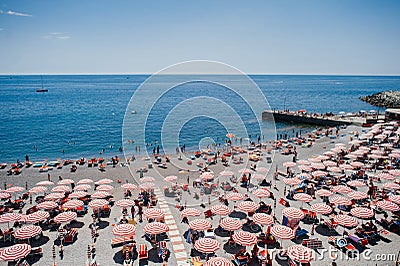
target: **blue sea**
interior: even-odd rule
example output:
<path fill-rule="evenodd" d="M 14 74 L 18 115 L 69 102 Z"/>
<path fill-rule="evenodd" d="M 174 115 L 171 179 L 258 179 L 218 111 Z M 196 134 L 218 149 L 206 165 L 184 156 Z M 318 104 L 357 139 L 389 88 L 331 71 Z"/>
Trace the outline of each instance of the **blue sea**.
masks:
<path fill-rule="evenodd" d="M 41 88 L 41 76 L 36 75 L 14 76 L 2 75 L 0 79 L 0 105 L 2 113 L 0 119 L 0 162 L 13 162 L 19 159 L 24 161 L 25 153 L 29 155 L 32 161 L 99 156 L 107 157 L 122 154 L 118 148 L 128 149 L 126 143 L 122 144 L 122 127 L 125 114 L 135 116 L 126 108 L 134 92 L 149 76 L 144 75 L 50 75 L 42 76 L 43 86 L 49 92 L 39 93 L 35 90 Z M 255 75 L 251 77 L 265 95 L 272 109 L 305 109 L 309 112 L 356 112 L 362 110 L 371 110 L 384 111 L 360 101 L 358 97 L 386 90 L 398 90 L 400 86 L 400 77 L 384 76 L 340 76 L 286 75 Z M 235 104 L 235 97 L 214 85 L 200 83 L 191 83 L 163 96 L 152 108 L 145 127 L 145 139 L 148 151 L 161 144 L 161 150 L 170 153 L 175 153 L 176 143 L 161 142 L 163 122 L 174 107 L 182 101 L 199 96 L 212 96 L 223 102 L 233 102 L 236 113 L 241 114 L 241 120 L 245 122 L 250 139 L 256 141 L 261 134 L 257 127 L 255 117 L 245 105 Z M 187 150 L 198 150 L 200 141 L 206 141 L 201 145 L 205 146 L 207 139 L 212 139 L 214 143 L 223 145 L 226 140 L 227 127 L 217 120 L 206 116 L 191 118 L 179 127 L 178 146 L 185 144 Z M 313 129 L 306 126 L 296 126 L 277 123 L 277 131 L 267 137 L 282 133 L 293 134 L 301 128 L 302 132 Z M 213 112 L 217 114 L 225 111 L 213 105 Z M 136 152 L 135 142 L 128 148 Z M 141 106 L 134 106 L 140 113 Z M 235 78 L 226 76 L 227 80 Z M 143 105 L 149 104 L 144 101 Z"/>

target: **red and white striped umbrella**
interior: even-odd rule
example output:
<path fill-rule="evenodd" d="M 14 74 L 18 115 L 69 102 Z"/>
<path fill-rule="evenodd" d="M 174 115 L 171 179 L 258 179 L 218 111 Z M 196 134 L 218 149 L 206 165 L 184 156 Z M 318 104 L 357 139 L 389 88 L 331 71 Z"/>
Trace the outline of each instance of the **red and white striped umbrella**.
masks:
<path fill-rule="evenodd" d="M 244 168 L 243 169 L 239 169 L 238 172 L 241 174 L 247 174 L 251 173 L 251 175 L 254 171 L 250 169 Z"/>
<path fill-rule="evenodd" d="M 46 202 L 42 202 L 37 205 L 37 208 L 40 209 L 48 210 L 53 209 L 59 206 L 58 205 L 58 204 L 52 201 L 44 201 Z"/>
<path fill-rule="evenodd" d="M 283 165 L 285 167 L 289 167 L 289 168 L 297 166 L 296 165 L 296 163 L 292 162 L 288 161 L 290 162 L 284 162 Z"/>
<path fill-rule="evenodd" d="M 311 249 L 302 245 L 294 245 L 287 248 L 287 254 L 291 259 L 300 263 L 307 263 L 315 259 L 314 255 L 314 251 Z"/>
<path fill-rule="evenodd" d="M 396 211 L 400 210 L 400 207 L 396 204 L 390 201 L 382 200 L 383 201 L 379 201 L 375 204 L 380 208 L 384 210 L 395 211 Z"/>
<path fill-rule="evenodd" d="M 351 205 L 352 203 L 350 199 L 340 196 L 334 196 L 330 198 L 329 201 L 334 204 L 339 205 Z"/>
<path fill-rule="evenodd" d="M 249 232 L 243 231 L 238 231 L 233 234 L 233 237 L 232 237 L 235 242 L 243 246 L 251 246 L 256 244 L 258 240 L 257 239 L 256 235 L 253 234 Z"/>
<path fill-rule="evenodd" d="M 17 213 L 6 213 L 1 215 L 0 216 L 0 223 L 6 223 L 13 222 L 17 221 L 21 219 L 22 215 Z"/>
<path fill-rule="evenodd" d="M 58 193 L 63 193 L 68 192 L 72 189 L 71 188 L 65 185 L 60 185 L 55 187 L 50 191 Z"/>
<path fill-rule="evenodd" d="M 367 185 L 363 182 L 358 180 L 354 180 L 349 182 L 348 181 L 347 185 L 353 187 L 362 187 Z"/>
<path fill-rule="evenodd" d="M 115 182 L 113 180 L 108 178 L 105 178 L 100 180 L 94 183 L 97 185 L 101 185 L 108 184 Z"/>
<path fill-rule="evenodd" d="M 146 183 L 140 184 L 139 188 L 142 189 L 146 190 L 151 189 L 155 186 L 155 184 L 150 182 Z"/>
<path fill-rule="evenodd" d="M 106 192 L 110 191 L 114 189 L 114 187 L 110 185 L 100 185 L 95 189 L 98 191 L 106 191 Z"/>
<path fill-rule="evenodd" d="M 295 200 L 305 202 L 309 202 L 313 200 L 313 197 L 312 196 L 305 193 L 296 193 L 293 197 Z"/>
<path fill-rule="evenodd" d="M 394 170 L 389 170 L 389 174 L 394 175 L 392 176 L 400 177 L 400 170 L 398 169 L 392 169 Z"/>
<path fill-rule="evenodd" d="M 377 176 L 378 178 L 383 179 L 389 180 L 393 180 L 396 178 L 392 177 L 394 176 L 388 173 L 379 173 Z"/>
<path fill-rule="evenodd" d="M 230 217 L 225 217 L 227 218 L 222 219 L 219 224 L 221 228 L 225 229 L 223 230 L 232 231 L 237 230 L 241 228 L 242 228 L 242 223 L 238 220 L 234 219 Z"/>
<path fill-rule="evenodd" d="M 20 221 L 26 223 L 37 223 L 45 220 L 49 218 L 50 216 L 50 214 L 46 211 L 39 211 L 41 210 L 37 211 L 28 215 L 26 215 L 23 217 L 22 217 Z"/>
<path fill-rule="evenodd" d="M 223 171 L 222 171 L 218 174 L 221 176 L 232 176 L 235 174 L 231 171 L 225 170 Z"/>
<path fill-rule="evenodd" d="M 288 239 L 292 239 L 295 237 L 295 233 L 294 230 L 286 226 L 280 225 L 274 225 L 271 229 L 271 234 L 275 237 L 284 240 Z"/>
<path fill-rule="evenodd" d="M 366 219 L 370 218 L 374 216 L 374 211 L 371 209 L 363 207 L 354 207 L 356 208 L 352 208 L 350 212 L 353 216 L 360 218 Z"/>
<path fill-rule="evenodd" d="M 364 166 L 364 163 L 357 161 L 353 161 L 355 162 L 350 163 L 351 166 L 355 168 L 360 168 Z"/>
<path fill-rule="evenodd" d="M 212 224 L 208 220 L 202 219 L 196 219 L 194 220 L 189 222 L 189 228 L 191 228 L 193 230 L 206 230 L 210 228 L 211 228 Z"/>
<path fill-rule="evenodd" d="M 161 218 L 165 216 L 165 212 L 161 209 L 155 208 L 147 208 L 149 209 L 145 209 L 144 212 L 143 212 L 147 219 L 154 219 Z"/>
<path fill-rule="evenodd" d="M 74 199 L 72 200 L 70 200 L 66 202 L 62 205 L 63 207 L 64 208 L 71 209 L 75 209 L 80 207 L 84 205 L 84 202 L 80 200 Z"/>
<path fill-rule="evenodd" d="M 95 199 L 90 202 L 89 202 L 88 206 L 91 208 L 96 209 L 101 208 L 107 205 L 108 205 L 109 202 L 107 200 L 103 199 Z"/>
<path fill-rule="evenodd" d="M 11 194 L 6 192 L 0 192 L 0 199 L 6 199 L 11 198 Z"/>
<path fill-rule="evenodd" d="M 306 180 L 311 180 L 313 178 L 311 174 L 307 173 L 302 173 L 298 174 L 294 177 L 301 180 L 308 179 Z"/>
<path fill-rule="evenodd" d="M 86 196 L 87 194 L 87 192 L 83 191 L 75 191 L 77 192 L 72 192 L 72 193 L 68 195 L 68 198 L 72 199 L 75 198 L 82 198 Z"/>
<path fill-rule="evenodd" d="M 126 184 L 122 184 L 121 186 L 123 189 L 130 190 L 136 190 L 137 188 L 138 187 L 134 184 L 130 183 L 124 183 Z"/>
<path fill-rule="evenodd" d="M 340 167 L 334 166 L 330 167 L 329 168 L 328 166 L 327 171 L 334 173 L 341 173 L 343 171 Z"/>
<path fill-rule="evenodd" d="M 42 231 L 41 227 L 40 226 L 30 225 L 26 225 L 28 226 L 24 226 L 18 229 L 14 232 L 14 237 L 18 239 L 26 239 L 39 235 Z"/>
<path fill-rule="evenodd" d="M 211 258 L 202 265 L 205 266 L 234 266 L 234 264 L 232 262 L 225 258 L 221 257 L 213 257 Z"/>
<path fill-rule="evenodd" d="M 344 170 L 353 170 L 353 167 L 349 164 L 340 164 L 339 167 L 340 168 Z"/>
<path fill-rule="evenodd" d="M 314 169 L 310 166 L 306 165 L 300 165 L 298 168 L 303 171 L 310 172 Z"/>
<path fill-rule="evenodd" d="M 324 160 L 323 164 L 328 167 L 332 167 L 337 166 L 337 163 L 333 161 L 329 160 L 325 161 Z"/>
<path fill-rule="evenodd" d="M 323 155 L 319 155 L 318 158 L 322 161 L 327 160 L 331 157 Z"/>
<path fill-rule="evenodd" d="M 47 186 L 54 185 L 54 182 L 45 180 L 46 181 L 41 181 L 36 183 L 37 186 Z"/>
<path fill-rule="evenodd" d="M 298 185 L 303 182 L 301 181 L 303 180 L 301 180 L 297 178 L 284 178 L 283 181 L 286 185 L 295 186 L 293 185 Z"/>
<path fill-rule="evenodd" d="M 31 188 L 28 192 L 31 194 L 42 193 L 46 191 L 47 191 L 47 187 L 43 186 L 38 186 Z"/>
<path fill-rule="evenodd" d="M 352 189 L 347 186 L 343 185 L 336 185 L 338 186 L 334 186 L 330 189 L 334 192 L 339 193 L 348 193 L 353 191 Z"/>
<path fill-rule="evenodd" d="M 204 253 L 212 253 L 220 249 L 220 245 L 219 242 L 213 239 L 209 238 L 201 238 L 195 242 L 194 247 L 197 251 Z"/>
<path fill-rule="evenodd" d="M 256 224 L 263 225 L 270 225 L 274 224 L 274 218 L 272 216 L 265 213 L 257 213 L 253 215 L 253 220 Z"/>
<path fill-rule="evenodd" d="M 215 205 L 211 207 L 211 211 L 213 214 L 222 215 L 227 215 L 231 213 L 233 211 L 228 207 L 227 206 L 220 204 L 216 204 L 218 205 Z"/>
<path fill-rule="evenodd" d="M 91 179 L 82 179 L 77 182 L 78 185 L 83 184 L 89 184 L 95 182 Z"/>
<path fill-rule="evenodd" d="M 311 206 L 311 211 L 322 214 L 327 214 L 332 212 L 332 208 L 328 205 L 323 203 L 317 203 L 312 205 Z"/>
<path fill-rule="evenodd" d="M 316 193 L 317 195 L 321 197 L 326 197 L 324 196 L 328 197 L 333 195 L 333 192 L 330 191 L 325 189 L 319 189 L 321 190 L 317 190 Z"/>
<path fill-rule="evenodd" d="M 172 182 L 178 179 L 178 178 L 179 177 L 175 176 L 171 175 L 173 176 L 168 176 L 163 179 L 168 182 Z"/>
<path fill-rule="evenodd" d="M 347 215 L 337 215 L 335 216 L 334 217 L 334 221 L 343 226 L 348 227 L 354 227 L 358 225 L 358 220 L 355 218 L 351 216 Z"/>
<path fill-rule="evenodd" d="M 270 196 L 270 192 L 266 189 L 257 189 L 253 191 L 253 195 L 259 198 L 269 198 Z"/>
<path fill-rule="evenodd" d="M 15 261 L 25 257 L 29 254 L 31 250 L 31 246 L 27 244 L 16 244 L 14 245 L 9 247 L 3 248 L 5 249 L 0 250 L 0 260 L 7 261 Z"/>
<path fill-rule="evenodd" d="M 302 165 L 309 165 L 312 163 L 310 161 L 306 160 L 299 160 L 298 159 L 297 164 Z"/>
<path fill-rule="evenodd" d="M 148 176 L 146 176 L 142 178 L 141 177 L 140 182 L 145 183 L 150 182 L 154 182 L 155 181 L 154 177 Z"/>
<path fill-rule="evenodd" d="M 98 191 L 94 193 L 91 196 L 92 199 L 102 199 L 110 196 L 112 195 L 108 192 L 104 191 Z"/>
<path fill-rule="evenodd" d="M 115 236 L 119 236 L 126 237 L 131 236 L 136 234 L 136 227 L 132 224 L 118 224 L 120 225 L 116 225 L 112 230 L 112 234 L 117 235 Z"/>
<path fill-rule="evenodd" d="M 91 187 L 91 186 L 87 184 L 79 184 L 81 185 L 77 185 L 74 189 L 74 191 L 86 191 L 92 188 Z"/>
<path fill-rule="evenodd" d="M 293 207 L 287 207 L 282 210 L 282 214 L 287 217 L 293 219 L 303 219 L 305 215 L 304 215 L 303 211 L 297 208 Z"/>
<path fill-rule="evenodd" d="M 202 174 L 201 174 L 199 178 L 202 180 L 210 180 L 214 178 L 214 175 L 210 173 L 206 172 Z"/>
<path fill-rule="evenodd" d="M 397 190 L 400 189 L 400 185 L 396 183 L 385 183 L 384 185 L 383 183 L 383 188 L 389 189 L 393 189 Z"/>
<path fill-rule="evenodd" d="M 169 227 L 166 224 L 158 222 L 153 222 L 148 224 L 143 228 L 144 232 L 145 232 L 152 235 L 155 235 L 169 231 Z M 197 244 L 197 241 L 196 242 Z"/>
<path fill-rule="evenodd" d="M 69 185 L 75 182 L 71 179 L 62 179 L 64 180 L 60 180 L 57 184 L 58 185 Z"/>
<path fill-rule="evenodd" d="M 311 174 L 315 177 L 323 177 L 328 175 L 328 173 L 324 171 L 315 171 Z"/>
<path fill-rule="evenodd" d="M 44 198 L 44 200 L 59 200 L 63 198 L 64 198 L 64 193 L 51 193 L 47 195 Z"/>
<path fill-rule="evenodd" d="M 313 169 L 322 170 L 326 168 L 326 167 L 324 164 L 320 163 L 312 163 L 311 166 Z"/>
<path fill-rule="evenodd" d="M 397 204 L 400 204 L 400 195 L 391 195 L 390 197 L 389 195 L 389 200 Z"/>
<path fill-rule="evenodd" d="M 252 177 L 254 179 L 258 181 L 261 181 L 265 179 L 266 177 L 266 175 L 265 174 L 261 174 L 255 173 L 257 174 L 253 174 Z"/>
<path fill-rule="evenodd" d="M 321 161 L 321 159 L 317 157 L 311 157 L 313 158 L 309 158 L 308 161 L 310 161 L 312 163 L 320 163 Z"/>
<path fill-rule="evenodd" d="M 187 217 L 200 216 L 202 213 L 203 212 L 197 209 L 191 208 L 187 208 L 185 209 L 181 212 L 181 217 Z"/>
<path fill-rule="evenodd" d="M 368 194 L 364 192 L 360 191 L 353 191 L 349 193 L 348 192 L 347 196 L 352 199 L 361 200 L 359 199 L 364 199 L 368 198 Z"/>
<path fill-rule="evenodd" d="M 238 193 L 232 192 L 227 194 L 226 193 L 225 198 L 229 200 L 236 201 L 242 200 L 244 199 L 244 195 L 240 193 Z"/>
<path fill-rule="evenodd" d="M 18 186 L 15 186 L 11 187 L 5 190 L 4 192 L 11 193 L 16 193 L 21 192 L 25 190 L 23 187 Z"/>
<path fill-rule="evenodd" d="M 59 223 L 66 223 L 75 220 L 77 218 L 77 214 L 76 212 L 68 211 L 67 212 L 63 212 L 59 214 L 54 218 L 54 222 Z"/>
<path fill-rule="evenodd" d="M 133 200 L 127 199 L 121 199 L 116 202 L 115 203 L 116 206 L 124 208 L 130 207 L 136 204 L 135 203 Z"/>
<path fill-rule="evenodd" d="M 254 212 L 259 206 L 255 202 L 251 201 L 242 201 L 244 202 L 240 202 L 237 206 L 237 208 L 245 212 Z"/>

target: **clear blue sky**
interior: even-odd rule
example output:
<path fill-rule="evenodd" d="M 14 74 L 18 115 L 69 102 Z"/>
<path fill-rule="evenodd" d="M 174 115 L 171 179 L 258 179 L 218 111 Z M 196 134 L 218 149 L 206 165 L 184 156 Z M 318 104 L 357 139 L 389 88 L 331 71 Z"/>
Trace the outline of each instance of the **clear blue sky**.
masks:
<path fill-rule="evenodd" d="M 400 74 L 400 1 L 359 0 L 311 1 L 304 0 L 282 1 L 187 1 L 158 1 L 48 0 L 34 1 L 24 0 L 0 0 L 0 73 L 152 73 L 172 64 L 187 60 L 200 59 L 220 61 L 234 66 L 247 73 L 289 73 Z"/>

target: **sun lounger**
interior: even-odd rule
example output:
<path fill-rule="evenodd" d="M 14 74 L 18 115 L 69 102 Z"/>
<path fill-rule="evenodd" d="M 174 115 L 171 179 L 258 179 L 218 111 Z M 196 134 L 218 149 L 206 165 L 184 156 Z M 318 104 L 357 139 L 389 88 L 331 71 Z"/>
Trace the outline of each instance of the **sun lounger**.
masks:
<path fill-rule="evenodd" d="M 32 248 L 30 252 L 27 256 L 28 257 L 34 257 L 39 256 L 39 257 L 43 256 L 43 251 L 41 247 L 37 247 L 39 248 Z"/>
<path fill-rule="evenodd" d="M 15 265 L 18 266 L 30 266 L 30 264 L 25 260 L 23 260 L 19 262 Z"/>
<path fill-rule="evenodd" d="M 317 238 L 313 239 L 306 239 L 302 241 L 302 245 L 303 245 L 311 249 L 318 250 L 316 249 L 321 249 L 323 248 L 322 241 Z"/>
<path fill-rule="evenodd" d="M 112 248 L 119 246 L 125 243 L 132 243 L 134 239 L 134 235 L 131 235 L 133 236 L 122 238 L 124 237 L 116 238 L 115 238 L 111 240 L 111 244 Z"/>
<path fill-rule="evenodd" d="M 195 256 L 197 257 L 192 257 L 190 261 L 193 265 L 194 266 L 202 266 L 203 264 L 199 256 Z"/>
<path fill-rule="evenodd" d="M 75 240 L 78 233 L 78 229 L 77 228 L 73 228 L 65 234 L 64 238 L 64 242 L 67 243 L 71 243 L 75 241 L 73 240 Z"/>
<path fill-rule="evenodd" d="M 139 249 L 138 256 L 139 260 L 143 260 L 148 259 L 148 254 L 147 245 L 145 244 L 141 244 L 139 245 Z"/>

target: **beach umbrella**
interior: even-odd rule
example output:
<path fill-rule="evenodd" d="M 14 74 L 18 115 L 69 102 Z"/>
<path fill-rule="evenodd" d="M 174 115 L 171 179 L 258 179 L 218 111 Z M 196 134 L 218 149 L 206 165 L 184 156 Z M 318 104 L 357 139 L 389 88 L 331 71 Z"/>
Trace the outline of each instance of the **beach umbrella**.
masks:
<path fill-rule="evenodd" d="M 310 180 L 312 179 L 312 175 L 308 173 L 302 173 L 298 174 L 294 177 L 301 180 L 308 179 L 306 180 Z"/>
<path fill-rule="evenodd" d="M 244 199 L 244 195 L 240 193 L 231 192 L 225 195 L 225 197 L 226 199 L 234 201 L 242 200 Z"/>
<path fill-rule="evenodd" d="M 322 161 L 327 160 L 331 157 L 324 155 L 319 155 L 318 158 Z"/>
<path fill-rule="evenodd" d="M 225 258 L 221 257 L 213 257 L 211 258 L 202 265 L 205 266 L 234 266 L 234 264 L 232 262 Z"/>
<path fill-rule="evenodd" d="M 336 153 L 332 151 L 327 151 L 322 154 L 325 155 L 331 158 L 331 157 L 335 155 Z"/>
<path fill-rule="evenodd" d="M 294 230 L 286 226 L 280 225 L 274 225 L 271 229 L 271 234 L 275 237 L 283 240 L 287 240 L 292 239 L 295 237 L 295 233 Z"/>
<path fill-rule="evenodd" d="M 11 193 L 17 193 L 21 192 L 25 190 L 23 187 L 18 186 L 14 186 L 9 188 L 5 190 L 4 191 L 4 192 Z"/>
<path fill-rule="evenodd" d="M 54 222 L 59 223 L 64 223 L 71 222 L 71 221 L 76 219 L 77 218 L 77 214 L 76 212 L 68 211 L 67 212 L 63 212 L 59 214 L 54 218 Z"/>
<path fill-rule="evenodd" d="M 50 201 L 55 200 L 59 200 L 63 198 L 64 198 L 64 193 L 51 193 L 47 195 L 44 198 L 44 200 L 48 201 L 48 200 Z"/>
<path fill-rule="evenodd" d="M 146 176 L 142 178 L 141 177 L 140 182 L 145 183 L 150 182 L 154 182 L 155 181 L 154 177 L 148 176 Z"/>
<path fill-rule="evenodd" d="M 187 208 L 183 210 L 182 209 L 181 215 L 182 219 L 183 217 L 187 217 L 200 216 L 202 213 L 203 212 L 197 209 L 191 208 Z"/>
<path fill-rule="evenodd" d="M 289 168 L 297 166 L 296 165 L 296 163 L 294 162 L 289 162 L 291 161 L 287 162 L 284 162 L 283 165 L 285 167 L 289 167 Z"/>
<path fill-rule="evenodd" d="M 336 185 L 338 186 L 333 186 L 331 189 L 331 191 L 338 193 L 348 193 L 353 191 L 352 189 L 347 186 L 343 185 Z"/>
<path fill-rule="evenodd" d="M 351 166 L 355 168 L 360 168 L 364 166 L 364 163 L 357 161 L 353 161 L 355 162 L 350 163 Z"/>
<path fill-rule="evenodd" d="M 43 192 L 47 191 L 47 187 L 43 186 L 37 186 L 32 188 L 27 192 L 31 194 L 40 193 L 45 193 Z"/>
<path fill-rule="evenodd" d="M 333 217 L 334 221 L 343 226 L 348 227 L 354 227 L 358 225 L 358 223 L 357 219 L 351 216 L 347 215 L 337 215 Z"/>
<path fill-rule="evenodd" d="M 321 189 L 319 190 L 318 190 L 314 193 L 317 193 L 315 194 L 321 197 L 328 197 L 333 195 L 333 192 L 330 191 L 325 189 Z"/>
<path fill-rule="evenodd" d="M 37 186 L 47 186 L 54 185 L 54 182 L 50 181 L 46 181 L 48 180 L 44 181 L 41 181 L 36 183 Z"/>
<path fill-rule="evenodd" d="M 326 168 L 326 167 L 324 164 L 320 163 L 312 163 L 311 166 L 313 169 L 322 170 Z"/>
<path fill-rule="evenodd" d="M 293 245 L 288 248 L 287 248 L 286 252 L 287 254 L 291 259 L 300 263 L 307 263 L 315 259 L 314 256 L 314 251 L 311 249 L 302 245 Z"/>
<path fill-rule="evenodd" d="M 293 219 L 303 219 L 305 215 L 302 210 L 301 210 L 297 208 L 291 207 L 287 207 L 282 210 L 282 214 L 287 217 Z"/>
<path fill-rule="evenodd" d="M 75 191 L 77 192 L 72 192 L 72 193 L 68 195 L 68 198 L 72 199 L 75 198 L 82 198 L 86 196 L 87 196 L 87 192 L 83 191 Z"/>
<path fill-rule="evenodd" d="M 356 208 L 352 208 L 350 212 L 352 215 L 359 218 L 368 219 L 374 216 L 374 211 L 371 209 L 363 207 L 354 207 Z"/>
<path fill-rule="evenodd" d="M 264 226 L 265 225 L 270 225 L 274 224 L 274 218 L 272 216 L 265 213 L 255 213 L 253 216 L 253 221 L 257 224 Z"/>
<path fill-rule="evenodd" d="M 55 187 L 50 191 L 57 193 L 63 193 L 68 192 L 72 189 L 71 188 L 65 185 L 60 185 Z"/>
<path fill-rule="evenodd" d="M 80 207 L 84 205 L 84 202 L 80 200 L 74 199 L 72 200 L 70 200 L 66 202 L 61 206 L 64 208 L 71 209 L 75 209 Z"/>
<path fill-rule="evenodd" d="M 155 235 L 169 231 L 169 230 L 168 226 L 164 223 L 157 222 L 153 222 L 148 224 L 143 228 L 144 232 L 145 232 L 152 235 Z M 197 241 L 196 242 L 197 244 Z"/>
<path fill-rule="evenodd" d="M 385 183 L 384 185 L 383 183 L 383 188 L 389 189 L 393 189 L 397 190 L 400 189 L 400 185 L 396 183 Z"/>
<path fill-rule="evenodd" d="M 328 175 L 328 173 L 324 171 L 315 171 L 311 174 L 315 177 L 324 177 Z"/>
<path fill-rule="evenodd" d="M 222 171 L 218 174 L 221 176 L 232 176 L 235 174 L 231 171 L 225 170 L 223 171 Z"/>
<path fill-rule="evenodd" d="M 96 189 L 96 191 L 106 191 L 106 192 L 110 191 L 114 189 L 114 187 L 110 185 L 99 185 Z"/>
<path fill-rule="evenodd" d="M 239 169 L 238 172 L 241 174 L 252 174 L 254 171 L 250 169 L 244 168 L 243 169 Z"/>
<path fill-rule="evenodd" d="M 30 225 L 26 225 L 28 226 L 24 226 L 18 229 L 14 232 L 14 237 L 18 239 L 27 239 L 38 235 L 42 233 L 42 229 L 40 226 Z"/>
<path fill-rule="evenodd" d="M 81 184 L 77 185 L 74 189 L 74 191 L 86 191 L 92 188 L 91 187 L 91 186 L 87 184 Z"/>
<path fill-rule="evenodd" d="M 151 189 L 155 186 L 155 184 L 150 182 L 146 183 L 140 184 L 139 188 L 142 189 L 146 190 Z"/>
<path fill-rule="evenodd" d="M 114 181 L 108 178 L 104 178 L 94 183 L 97 185 L 101 185 L 113 183 Z"/>
<path fill-rule="evenodd" d="M 226 136 L 227 138 L 231 138 L 230 139 L 235 137 L 235 135 L 231 133 L 227 133 Z"/>
<path fill-rule="evenodd" d="M 350 199 L 340 196 L 334 196 L 330 198 L 329 201 L 334 204 L 339 205 L 351 205 L 352 203 Z"/>
<path fill-rule="evenodd" d="M 136 234 L 136 228 L 134 225 L 130 224 L 118 224 L 120 225 L 116 225 L 112 230 L 112 234 L 116 236 L 128 237 Z"/>
<path fill-rule="evenodd" d="M 108 192 L 104 191 L 98 191 L 94 193 L 91 196 L 92 199 L 102 199 L 110 196 L 112 195 Z"/>
<path fill-rule="evenodd" d="M 225 217 L 227 218 L 222 219 L 219 224 L 221 228 L 222 228 L 227 231 L 232 231 L 237 230 L 241 228 L 242 228 L 242 223 L 238 220 L 234 219 L 230 217 Z"/>
<path fill-rule="evenodd" d="M 35 206 L 39 209 L 50 210 L 55 208 L 58 207 L 58 204 L 52 201 L 44 201 L 46 202 L 42 202 L 36 205 L 38 206 Z"/>
<path fill-rule="evenodd" d="M 212 253 L 220 249 L 220 245 L 219 242 L 213 239 L 207 238 L 201 238 L 195 242 L 194 247 L 197 251 L 204 253 Z"/>
<path fill-rule="evenodd" d="M 126 184 L 122 184 L 121 187 L 126 190 L 136 190 L 137 188 L 138 187 L 134 184 L 130 183 L 124 183 Z"/>
<path fill-rule="evenodd" d="M 303 181 L 297 178 L 284 178 L 283 181 L 286 185 L 291 185 L 289 186 L 298 185 L 302 183 L 302 182 Z"/>
<path fill-rule="evenodd" d="M 95 182 L 91 179 L 82 179 L 77 182 L 78 185 L 85 184 L 89 184 Z"/>
<path fill-rule="evenodd" d="M 258 241 L 257 236 L 249 232 L 243 231 L 237 231 L 239 232 L 235 232 L 232 237 L 235 242 L 243 246 L 251 246 L 257 244 Z"/>
<path fill-rule="evenodd" d="M 9 247 L 3 248 L 5 249 L 0 250 L 0 259 L 4 261 L 15 261 L 24 258 L 29 254 L 31 250 L 31 246 L 27 244 L 16 244 L 14 245 Z"/>
<path fill-rule="evenodd" d="M 242 201 L 244 202 L 240 202 L 237 206 L 238 209 L 243 211 L 246 212 L 254 212 L 259 207 L 255 202 L 251 201 Z"/>
<path fill-rule="evenodd" d="M 390 195 L 389 198 L 389 200 L 397 204 L 400 204 L 400 195 Z"/>
<path fill-rule="evenodd" d="M 212 227 L 212 223 L 207 220 L 203 219 L 196 219 L 190 222 L 189 223 L 189 228 L 193 230 L 206 230 Z"/>
<path fill-rule="evenodd" d="M 310 161 L 312 163 L 321 163 L 321 159 L 317 157 L 311 157 L 313 158 L 309 158 L 308 161 Z"/>
<path fill-rule="evenodd" d="M 303 171 L 308 172 L 310 172 L 314 169 L 312 167 L 305 165 L 300 165 L 298 168 Z"/>
<path fill-rule="evenodd" d="M 328 166 L 327 171 L 335 173 L 341 173 L 343 171 L 340 167 L 332 166 L 334 167 L 329 167 Z"/>
<path fill-rule="evenodd" d="M 353 170 L 353 167 L 351 165 L 347 164 L 340 164 L 339 167 L 344 170 Z"/>
<path fill-rule="evenodd" d="M 309 202 L 313 200 L 313 197 L 312 196 L 305 193 L 296 193 L 293 197 L 295 200 L 303 202 Z"/>
<path fill-rule="evenodd" d="M 307 160 L 299 160 L 298 159 L 297 164 L 302 165 L 311 165 L 311 162 Z"/>
<path fill-rule="evenodd" d="M 383 179 L 389 180 L 393 180 L 395 179 L 391 174 L 387 173 L 379 173 L 377 176 L 378 178 Z"/>
<path fill-rule="evenodd" d="M 71 179 L 62 179 L 64 180 L 60 180 L 58 183 L 57 181 L 57 185 L 69 185 L 75 182 Z"/>
<path fill-rule="evenodd" d="M 328 205 L 323 203 L 317 203 L 312 205 L 311 206 L 311 211 L 322 214 L 327 214 L 332 212 L 332 208 Z"/>
<path fill-rule="evenodd" d="M 376 203 L 376 207 L 377 206 L 382 209 L 384 210 L 388 210 L 394 212 L 392 211 L 396 211 L 400 210 L 400 207 L 396 204 L 390 201 L 382 200 Z"/>
<path fill-rule="evenodd" d="M 254 196 L 255 196 L 259 198 L 269 198 L 270 196 L 270 192 L 266 189 L 257 189 L 252 192 Z"/>
<path fill-rule="evenodd" d="M 204 172 L 206 173 L 202 173 L 199 178 L 200 178 L 200 179 L 205 181 L 210 180 L 214 178 L 214 175 L 208 172 Z"/>
<path fill-rule="evenodd" d="M 221 204 L 217 204 L 217 205 L 212 206 L 210 209 L 213 214 L 220 215 L 227 215 L 231 213 L 233 211 L 228 207 L 226 206 Z"/>
<path fill-rule="evenodd" d="M 368 197 L 367 193 L 359 191 L 353 191 L 347 194 L 347 195 L 349 198 L 357 200 L 364 199 L 368 198 Z"/>
<path fill-rule="evenodd" d="M 22 215 L 17 213 L 7 213 L 0 215 L 0 223 L 6 223 L 18 221 L 21 219 Z"/>
<path fill-rule="evenodd" d="M 11 198 L 11 194 L 6 192 L 0 192 L 0 199 L 6 199 Z"/>
<path fill-rule="evenodd" d="M 50 216 L 50 214 L 46 211 L 40 211 L 40 210 L 33 213 L 26 215 L 23 217 L 22 217 L 20 221 L 26 223 L 37 223 L 45 220 L 49 218 Z"/>
<path fill-rule="evenodd" d="M 358 180 L 354 180 L 346 183 L 348 184 L 346 185 L 353 187 L 362 187 L 367 185 L 363 182 Z"/>
<path fill-rule="evenodd" d="M 91 208 L 96 209 L 104 207 L 106 204 L 107 206 L 109 202 L 107 200 L 103 199 L 95 199 L 90 202 L 89 202 L 88 206 Z"/>
<path fill-rule="evenodd" d="M 172 182 L 178 179 L 178 177 L 176 176 L 170 175 L 172 176 L 168 176 L 163 179 L 168 182 Z"/>
<path fill-rule="evenodd" d="M 143 212 L 147 219 L 154 219 L 163 218 L 165 216 L 165 212 L 161 209 L 155 208 L 147 208 L 149 209 L 145 209 Z"/>
<path fill-rule="evenodd" d="M 252 175 L 252 179 L 254 179 L 258 181 L 261 181 L 265 179 L 266 177 L 266 175 L 264 174 L 259 174 L 257 173 Z"/>
<path fill-rule="evenodd" d="M 130 207 L 136 204 L 135 203 L 133 200 L 127 199 L 121 199 L 116 202 L 115 203 L 116 206 L 124 208 Z"/>

